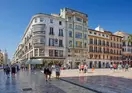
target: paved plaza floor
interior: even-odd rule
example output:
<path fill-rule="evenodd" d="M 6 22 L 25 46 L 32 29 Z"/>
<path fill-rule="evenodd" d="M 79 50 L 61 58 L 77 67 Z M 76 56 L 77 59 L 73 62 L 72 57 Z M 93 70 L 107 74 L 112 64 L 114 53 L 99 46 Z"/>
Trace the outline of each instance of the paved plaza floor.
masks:
<path fill-rule="evenodd" d="M 0 93 L 96 93 L 89 90 L 75 85 L 61 80 L 52 79 L 51 81 L 45 82 L 44 75 L 39 71 L 29 72 L 31 71 L 20 71 L 20 72 L 16 74 L 15 78 L 12 77 L 8 78 L 4 75 L 3 71 L 0 71 Z M 22 90 L 24 89 L 28 89 L 32 88 L 32 90 L 24 91 Z"/>
<path fill-rule="evenodd" d="M 90 68 L 86 74 L 85 72 L 85 74 L 81 72 L 80 74 L 78 70 L 65 70 L 61 71 L 61 76 L 62 80 L 66 81 L 73 84 L 78 85 L 87 89 L 95 90 L 96 92 L 103 93 L 132 93 L 132 69 L 129 69 L 129 71 L 119 70 L 113 71 L 115 70 L 105 69 L 95 69 L 94 73 Z"/>

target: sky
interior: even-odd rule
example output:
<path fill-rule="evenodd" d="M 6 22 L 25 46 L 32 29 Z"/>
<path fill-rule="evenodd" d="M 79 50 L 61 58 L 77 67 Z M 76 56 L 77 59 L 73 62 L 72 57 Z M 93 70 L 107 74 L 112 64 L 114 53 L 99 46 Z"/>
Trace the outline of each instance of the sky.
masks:
<path fill-rule="evenodd" d="M 10 58 L 12 58 L 15 51 L 17 47 L 20 42 L 26 28 L 32 16 L 37 13 L 49 13 L 47 14 L 55 13 L 59 13 L 61 8 L 67 7 L 76 10 L 83 12 L 87 14 L 88 14 L 88 27 L 90 28 L 94 28 L 98 26 L 99 25 L 106 30 L 113 32 L 120 31 L 118 30 L 123 31 L 128 33 L 132 33 L 132 29 L 131 31 L 132 25 L 132 0 L 0 0 L 0 48 L 3 52 L 6 49 Z"/>

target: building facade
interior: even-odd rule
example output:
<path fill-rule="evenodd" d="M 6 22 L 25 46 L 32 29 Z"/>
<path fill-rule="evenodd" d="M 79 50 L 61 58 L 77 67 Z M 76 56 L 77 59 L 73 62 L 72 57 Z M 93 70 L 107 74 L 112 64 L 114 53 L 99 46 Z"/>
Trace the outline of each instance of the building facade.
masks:
<path fill-rule="evenodd" d="M 119 31 L 118 31 L 113 34 L 124 37 L 122 39 L 122 58 L 123 64 L 124 64 L 128 63 L 132 68 L 132 42 L 130 42 L 128 41 L 129 35 L 129 34 Z"/>
<path fill-rule="evenodd" d="M 4 64 L 3 55 L 2 51 L 0 49 L 0 65 Z"/>
<path fill-rule="evenodd" d="M 66 45 L 65 40 L 66 36 L 65 29 L 65 19 L 64 19 L 57 15 L 53 14 L 52 15 L 46 14 L 37 14 L 33 16 L 25 32 L 21 42 L 18 47 L 14 55 L 14 62 L 18 61 L 19 62 L 25 62 L 26 60 L 35 59 L 42 59 L 44 61 L 60 61 L 58 62 L 64 61 L 65 57 Z"/>
<path fill-rule="evenodd" d="M 97 28 L 96 27 L 94 31 L 94 29 L 89 29 L 88 32 L 88 41 L 89 39 L 88 46 L 88 60 L 87 62 L 89 63 L 87 63 L 90 68 L 92 68 L 93 64 L 96 68 L 103 68 L 101 67 L 105 68 L 109 67 L 110 64 L 116 63 L 120 63 L 122 62 L 121 59 L 121 54 L 122 48 L 121 50 L 122 37 L 114 35 L 110 32 L 109 31 L 105 31 L 104 29 L 99 26 Z"/>
<path fill-rule="evenodd" d="M 86 62 L 87 60 L 87 49 L 88 37 L 87 39 L 88 33 L 87 31 L 88 27 L 88 15 L 84 13 L 71 9 L 67 8 L 63 8 L 65 9 L 61 9 L 60 16 L 66 20 L 66 33 L 67 37 L 66 42 L 66 47 L 67 53 L 66 51 L 67 55 L 66 53 L 67 57 L 66 60 L 65 60 L 67 64 L 69 64 L 71 68 L 75 68 L 79 66 L 77 65 L 82 62 Z"/>

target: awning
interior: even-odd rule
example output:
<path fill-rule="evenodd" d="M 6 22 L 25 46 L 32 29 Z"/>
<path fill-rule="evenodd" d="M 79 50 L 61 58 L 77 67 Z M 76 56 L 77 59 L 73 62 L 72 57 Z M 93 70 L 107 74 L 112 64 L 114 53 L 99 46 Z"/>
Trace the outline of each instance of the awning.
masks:
<path fill-rule="evenodd" d="M 29 59 L 31 60 L 27 60 L 26 63 L 27 64 L 43 64 L 43 60 L 41 59 Z"/>

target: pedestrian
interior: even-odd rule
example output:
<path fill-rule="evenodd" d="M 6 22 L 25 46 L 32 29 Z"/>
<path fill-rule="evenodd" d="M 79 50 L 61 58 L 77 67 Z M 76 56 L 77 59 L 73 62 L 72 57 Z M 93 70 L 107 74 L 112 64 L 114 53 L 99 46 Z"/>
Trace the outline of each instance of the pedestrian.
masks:
<path fill-rule="evenodd" d="M 16 72 L 16 68 L 15 65 L 12 65 L 11 70 L 12 76 L 16 77 L 15 76 Z"/>
<path fill-rule="evenodd" d="M 45 66 L 44 71 L 44 73 L 46 81 L 47 83 L 49 73 L 49 69 L 48 66 Z"/>
<path fill-rule="evenodd" d="M 82 63 L 81 68 L 82 73 L 84 70 L 84 65 Z"/>
<path fill-rule="evenodd" d="M 6 67 L 7 66 L 3 65 L 3 71 L 5 75 L 6 73 Z"/>
<path fill-rule="evenodd" d="M 49 80 L 51 80 L 52 68 L 49 64 L 48 68 L 49 68 L 48 76 L 49 74 Z"/>
<path fill-rule="evenodd" d="M 111 63 L 110 66 L 111 71 L 113 67 Z"/>
<path fill-rule="evenodd" d="M 8 78 L 9 78 L 10 72 L 10 68 L 7 64 L 5 70 L 5 71 Z"/>
<path fill-rule="evenodd" d="M 121 64 L 119 64 L 118 67 L 119 70 L 123 69 L 122 68 Z"/>
<path fill-rule="evenodd" d="M 87 71 L 87 65 L 85 63 L 84 68 L 84 73 L 88 72 Z"/>
<path fill-rule="evenodd" d="M 93 64 L 92 69 L 92 73 L 95 69 L 95 66 Z"/>
<path fill-rule="evenodd" d="M 81 65 L 79 63 L 78 67 L 80 73 L 81 71 Z"/>
<path fill-rule="evenodd" d="M 127 63 L 125 66 L 125 71 L 128 71 L 129 65 Z"/>
<path fill-rule="evenodd" d="M 55 68 L 56 70 L 56 78 L 59 79 L 60 75 L 60 66 L 57 64 Z"/>

